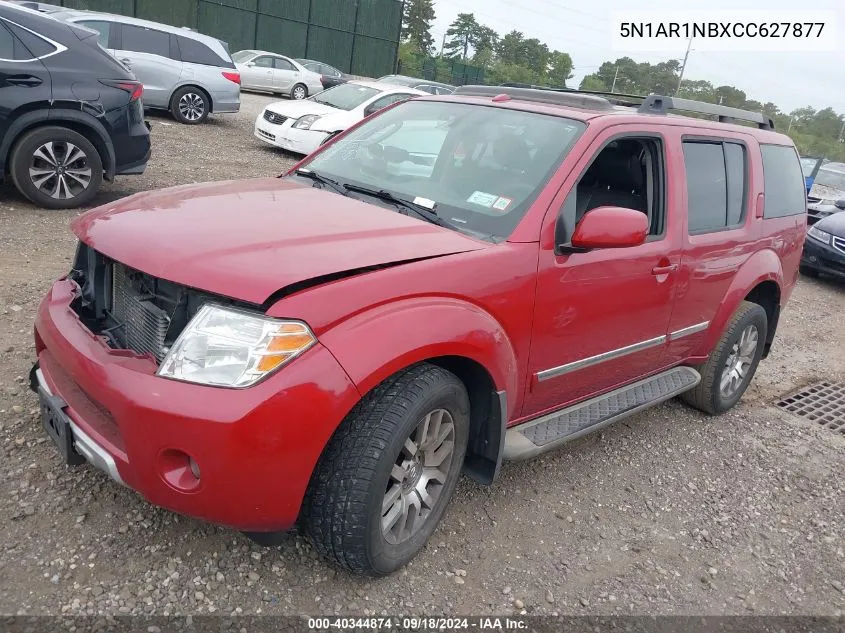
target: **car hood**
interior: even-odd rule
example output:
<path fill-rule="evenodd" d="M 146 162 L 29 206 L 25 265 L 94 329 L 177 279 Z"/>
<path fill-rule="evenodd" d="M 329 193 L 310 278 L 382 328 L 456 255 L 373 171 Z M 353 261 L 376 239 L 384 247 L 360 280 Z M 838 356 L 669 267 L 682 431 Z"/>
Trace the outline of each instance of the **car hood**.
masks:
<path fill-rule="evenodd" d="M 814 224 L 814 227 L 838 237 L 845 238 L 845 211 L 839 211 L 820 220 Z"/>
<path fill-rule="evenodd" d="M 201 290 L 257 304 L 265 303 L 273 294 L 293 285 L 297 288 L 390 265 L 486 248 L 489 244 L 386 208 L 286 179 L 266 178 L 184 186 L 137 194 L 86 213 L 72 222 L 72 229 L 83 242 L 112 259 L 142 272 Z"/>
<path fill-rule="evenodd" d="M 340 113 L 345 111 L 320 103 L 307 99 L 300 100 L 280 101 L 269 104 L 266 109 L 289 118 L 298 118 L 310 114 L 322 115 L 321 116 Z"/>

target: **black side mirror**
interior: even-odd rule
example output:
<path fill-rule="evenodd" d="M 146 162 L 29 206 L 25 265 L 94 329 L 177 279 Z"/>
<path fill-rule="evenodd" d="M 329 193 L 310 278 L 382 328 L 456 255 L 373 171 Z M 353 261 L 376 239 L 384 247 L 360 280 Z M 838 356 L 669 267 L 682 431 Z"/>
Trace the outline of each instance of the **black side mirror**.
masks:
<path fill-rule="evenodd" d="M 845 210 L 845 199 L 839 199 L 841 200 L 837 200 L 834 204 L 837 208 L 841 210 Z"/>

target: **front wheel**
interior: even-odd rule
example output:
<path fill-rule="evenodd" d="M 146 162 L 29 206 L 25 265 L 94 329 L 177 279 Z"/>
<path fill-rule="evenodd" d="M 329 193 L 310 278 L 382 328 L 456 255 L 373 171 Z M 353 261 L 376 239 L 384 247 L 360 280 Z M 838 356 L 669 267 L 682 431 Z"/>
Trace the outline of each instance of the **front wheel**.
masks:
<path fill-rule="evenodd" d="M 463 383 L 452 373 L 431 364 L 420 364 L 397 374 L 380 385 L 364 398 L 346 418 L 328 444 L 312 477 L 303 511 L 303 526 L 321 554 L 353 572 L 373 576 L 386 575 L 402 567 L 418 554 L 439 523 L 459 478 L 466 449 L 469 427 L 469 399 Z"/>
<path fill-rule="evenodd" d="M 762 356 L 767 335 L 768 321 L 767 313 L 759 304 L 743 301 L 732 318 L 706 363 L 699 368 L 702 379 L 695 389 L 686 392 L 680 396 L 685 402 L 698 409 L 712 415 L 723 413 L 733 407 L 741 398 L 751 381 Z"/>

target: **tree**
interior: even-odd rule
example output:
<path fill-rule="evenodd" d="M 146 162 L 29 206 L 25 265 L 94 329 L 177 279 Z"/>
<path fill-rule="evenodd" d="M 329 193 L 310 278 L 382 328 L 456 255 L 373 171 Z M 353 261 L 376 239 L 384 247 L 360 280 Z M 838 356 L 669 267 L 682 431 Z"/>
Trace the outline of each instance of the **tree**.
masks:
<path fill-rule="evenodd" d="M 548 75 L 548 81 L 553 87 L 562 88 L 566 88 L 566 81 L 572 77 L 572 72 L 573 64 L 571 56 L 567 53 L 558 51 L 553 51 L 550 56 Z"/>
<path fill-rule="evenodd" d="M 532 70 L 538 77 L 545 78 L 548 70 L 550 59 L 550 51 L 547 45 L 535 38 L 531 38 L 524 41 L 522 45 L 522 55 L 521 64 Z"/>
<path fill-rule="evenodd" d="M 508 33 L 499 40 L 496 49 L 497 58 L 501 63 L 515 65 L 520 65 L 524 60 L 524 34 L 515 30 Z"/>
<path fill-rule="evenodd" d="M 480 26 L 472 13 L 459 13 L 456 19 L 450 26 L 446 33 L 447 41 L 445 45 L 444 52 L 445 56 L 452 58 L 459 58 L 466 60 L 470 49 Z"/>
<path fill-rule="evenodd" d="M 492 64 L 494 56 L 494 51 L 499 38 L 498 33 L 491 28 L 483 25 L 479 25 L 472 37 L 472 44 L 475 51 L 473 58 L 474 65 L 486 68 Z"/>
<path fill-rule="evenodd" d="M 609 87 L 602 80 L 597 74 L 592 74 L 584 77 L 579 87 L 580 90 L 591 91 L 607 91 Z"/>
<path fill-rule="evenodd" d="M 434 42 L 431 32 L 431 25 L 436 16 L 432 0 L 405 0 L 402 29 L 402 36 L 403 40 L 413 43 L 421 54 L 431 54 Z"/>

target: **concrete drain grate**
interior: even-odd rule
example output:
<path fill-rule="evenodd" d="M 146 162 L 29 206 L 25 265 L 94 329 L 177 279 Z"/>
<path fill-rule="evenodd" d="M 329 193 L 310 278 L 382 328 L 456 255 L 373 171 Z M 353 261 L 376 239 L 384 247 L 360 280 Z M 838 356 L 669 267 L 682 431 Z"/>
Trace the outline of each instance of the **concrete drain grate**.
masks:
<path fill-rule="evenodd" d="M 788 397 L 777 402 L 777 406 L 797 415 L 817 423 L 831 430 L 845 434 L 845 384 L 834 384 L 826 382 L 821 382 L 807 387 Z"/>

